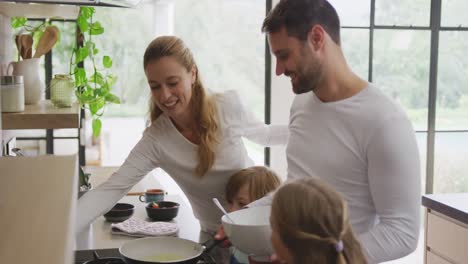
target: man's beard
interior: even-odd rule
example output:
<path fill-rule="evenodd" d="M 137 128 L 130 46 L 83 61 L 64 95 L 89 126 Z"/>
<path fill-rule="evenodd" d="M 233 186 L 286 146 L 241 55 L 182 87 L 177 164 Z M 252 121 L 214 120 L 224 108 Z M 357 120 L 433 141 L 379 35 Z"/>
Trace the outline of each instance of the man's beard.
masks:
<path fill-rule="evenodd" d="M 311 91 L 315 91 L 319 83 L 322 78 L 323 72 L 323 68 L 321 62 L 314 58 L 312 54 L 308 53 L 305 46 L 302 52 L 302 60 L 297 66 L 297 70 L 296 74 L 297 82 L 292 84 L 293 86 L 293 92 L 296 94 L 300 94 L 305 93 Z M 291 72 L 286 72 L 286 74 L 288 77 Z"/>

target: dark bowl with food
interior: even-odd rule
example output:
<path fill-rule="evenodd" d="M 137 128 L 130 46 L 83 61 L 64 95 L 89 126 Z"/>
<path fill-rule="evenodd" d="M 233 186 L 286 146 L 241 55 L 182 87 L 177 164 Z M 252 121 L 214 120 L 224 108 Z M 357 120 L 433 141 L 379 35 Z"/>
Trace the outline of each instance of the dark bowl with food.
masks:
<path fill-rule="evenodd" d="M 146 211 L 149 218 L 156 221 L 169 221 L 176 217 L 178 213 L 179 207 L 180 206 L 178 203 L 169 201 L 163 201 L 159 202 L 155 202 L 149 203 L 146 206 Z"/>
<path fill-rule="evenodd" d="M 111 210 L 104 214 L 104 218 L 109 222 L 120 222 L 124 221 L 128 219 L 133 215 L 134 211 L 134 205 L 126 203 L 117 203 Z"/>

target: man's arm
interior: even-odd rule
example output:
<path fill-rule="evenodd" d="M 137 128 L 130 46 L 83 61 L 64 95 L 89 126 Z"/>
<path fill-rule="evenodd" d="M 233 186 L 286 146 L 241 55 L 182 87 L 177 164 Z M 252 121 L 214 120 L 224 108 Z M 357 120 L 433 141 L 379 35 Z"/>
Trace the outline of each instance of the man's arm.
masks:
<path fill-rule="evenodd" d="M 375 132 L 368 145 L 367 151 L 368 167 L 368 174 L 370 190 L 377 214 L 379 218 L 379 223 L 366 233 L 359 234 L 360 240 L 370 263 L 376 263 L 404 257 L 415 250 L 418 242 L 420 225 L 420 204 L 421 186 L 419 153 L 412 127 L 408 119 L 400 117 L 385 121 Z"/>

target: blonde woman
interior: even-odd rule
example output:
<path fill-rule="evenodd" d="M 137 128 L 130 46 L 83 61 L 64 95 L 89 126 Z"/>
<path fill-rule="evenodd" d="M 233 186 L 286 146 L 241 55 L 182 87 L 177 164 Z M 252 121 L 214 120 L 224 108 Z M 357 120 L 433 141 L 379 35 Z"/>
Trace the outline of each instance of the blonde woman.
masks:
<path fill-rule="evenodd" d="M 351 228 L 348 218 L 347 205 L 337 192 L 320 180 L 312 178 L 307 178 L 289 182 L 278 189 L 273 198 L 270 221 L 272 228 L 272 241 L 273 247 L 280 262 L 292 264 L 312 263 L 321 264 L 363 264 L 367 262 L 360 245 Z"/>
<path fill-rule="evenodd" d="M 286 144 L 288 131 L 286 126 L 269 126 L 256 119 L 253 114 L 244 107 L 236 93 L 232 91 L 214 95 L 208 94 L 200 79 L 200 74 L 191 52 L 181 39 L 173 36 L 163 36 L 157 38 L 150 43 L 144 55 L 144 68 L 151 93 L 151 124 L 145 131 L 142 138 L 133 149 L 120 169 L 111 176 L 109 180 L 83 196 L 78 203 L 78 231 L 83 229 L 99 216 L 108 210 L 148 173 L 158 167 L 164 169 L 178 184 L 188 197 L 195 215 L 199 220 L 203 231 L 210 233 L 214 232 L 220 224 L 221 213 L 212 203 L 212 197 L 224 197 L 225 186 L 231 174 L 254 164 L 248 156 L 242 138 L 244 137 L 264 146 L 275 144 Z"/>

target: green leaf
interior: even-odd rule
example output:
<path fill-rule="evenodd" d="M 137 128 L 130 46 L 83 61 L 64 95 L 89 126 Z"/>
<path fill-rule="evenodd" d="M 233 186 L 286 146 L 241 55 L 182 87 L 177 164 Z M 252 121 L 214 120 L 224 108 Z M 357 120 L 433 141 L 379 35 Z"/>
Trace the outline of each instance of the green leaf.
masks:
<path fill-rule="evenodd" d="M 82 47 L 78 49 L 76 53 L 76 63 L 82 62 L 87 56 L 88 58 L 89 52 L 88 54 L 88 49 L 84 48 L 86 47 Z"/>
<path fill-rule="evenodd" d="M 74 71 L 75 81 L 75 85 L 78 87 L 82 86 L 86 84 L 86 72 L 83 68 L 79 67 L 75 67 Z"/>
<path fill-rule="evenodd" d="M 95 48 L 95 43 L 91 41 L 86 41 L 85 46 L 88 51 L 88 54 L 92 54 Z"/>
<path fill-rule="evenodd" d="M 90 35 L 99 35 L 104 33 L 104 29 L 101 25 L 100 22 L 96 22 L 91 24 Z"/>
<path fill-rule="evenodd" d="M 94 138 L 98 138 L 100 134 L 101 130 L 102 124 L 101 120 L 97 118 L 98 119 L 93 119 L 92 124 L 93 134 Z"/>
<path fill-rule="evenodd" d="M 113 94 L 109 93 L 107 94 L 106 94 L 105 98 L 107 102 L 111 103 L 120 104 L 121 102 L 119 97 Z"/>
<path fill-rule="evenodd" d="M 80 15 L 77 19 L 77 23 L 81 32 L 83 33 L 88 31 L 89 29 L 89 25 L 86 18 L 85 18 L 81 16 Z"/>
<path fill-rule="evenodd" d="M 20 27 L 24 26 L 27 21 L 27 18 L 23 17 L 12 17 L 10 21 L 11 27 L 15 29 Z"/>
<path fill-rule="evenodd" d="M 92 115 L 94 115 L 98 114 L 99 111 L 105 106 L 105 102 L 104 98 L 98 98 L 98 99 L 94 101 L 89 104 L 89 108 Z"/>
<path fill-rule="evenodd" d="M 93 51 L 94 56 L 95 55 L 98 54 L 99 51 L 96 47 Z"/>
<path fill-rule="evenodd" d="M 89 81 L 97 84 L 102 85 L 104 84 L 104 80 L 102 74 L 98 72 L 97 72 L 91 76 L 89 80 Z"/>
<path fill-rule="evenodd" d="M 111 58 L 109 56 L 105 55 L 103 58 L 103 66 L 106 68 L 111 68 L 113 63 Z"/>
<path fill-rule="evenodd" d="M 95 12 L 95 8 L 91 7 L 80 7 L 80 16 L 86 19 L 88 19 L 92 17 Z"/>

